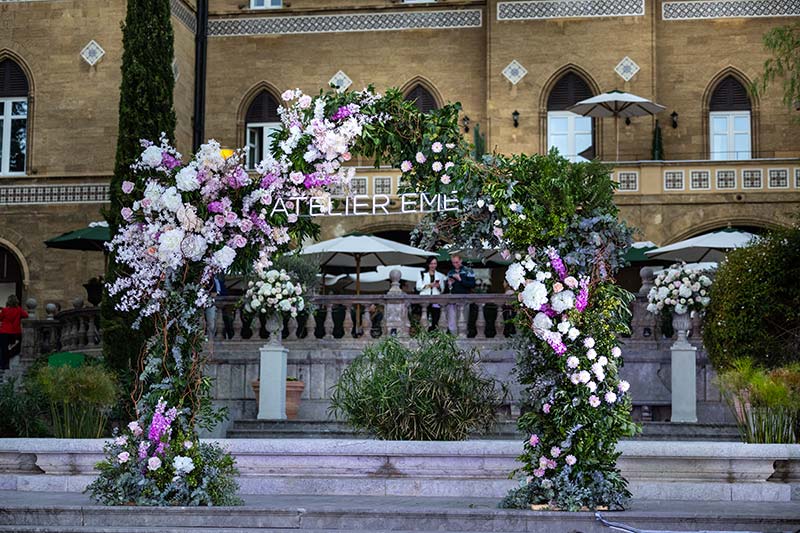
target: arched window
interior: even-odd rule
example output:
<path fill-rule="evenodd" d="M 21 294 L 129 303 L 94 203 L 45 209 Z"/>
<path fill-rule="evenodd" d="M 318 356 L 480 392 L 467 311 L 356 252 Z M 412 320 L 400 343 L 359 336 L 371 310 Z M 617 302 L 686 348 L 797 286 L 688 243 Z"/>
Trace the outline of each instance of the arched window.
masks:
<path fill-rule="evenodd" d="M 584 117 L 567 111 L 568 108 L 582 100 L 593 96 L 593 92 L 586 81 L 576 73 L 571 71 L 566 73 L 555 83 L 548 96 L 547 103 L 547 117 L 548 149 L 556 148 L 561 155 L 573 161 L 584 161 L 594 158 L 595 152 L 593 145 L 593 120 L 589 117 Z"/>
<path fill-rule="evenodd" d="M 253 170 L 259 162 L 263 160 L 269 150 L 272 135 L 281 128 L 280 118 L 277 111 L 279 103 L 270 92 L 263 90 L 252 101 L 247 111 L 245 119 L 246 123 L 247 157 L 247 168 Z"/>
<path fill-rule="evenodd" d="M 432 93 L 420 84 L 417 84 L 406 94 L 405 99 L 414 103 L 421 113 L 427 113 L 438 108 L 439 107 Z"/>
<path fill-rule="evenodd" d="M 16 256 L 11 250 L 0 244 L 0 305 L 4 306 L 8 296 L 13 294 L 19 298 L 22 296 L 23 276 L 23 271 L 19 262 Z"/>
<path fill-rule="evenodd" d="M 19 65 L 10 59 L 1 59 L 0 64 L 0 175 L 9 174 L 24 174 L 26 167 L 27 141 L 27 123 L 29 86 L 27 77 Z"/>
<path fill-rule="evenodd" d="M 728 75 L 717 83 L 709 101 L 710 155 L 712 160 L 724 160 L 751 159 L 752 138 L 751 131 L 751 103 L 746 89 L 741 82 L 732 75 Z"/>

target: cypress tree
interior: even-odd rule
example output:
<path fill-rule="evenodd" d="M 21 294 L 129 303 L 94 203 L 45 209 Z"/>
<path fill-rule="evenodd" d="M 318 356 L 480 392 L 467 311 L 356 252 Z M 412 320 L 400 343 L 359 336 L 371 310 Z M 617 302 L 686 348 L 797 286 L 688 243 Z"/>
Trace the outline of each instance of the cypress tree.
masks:
<path fill-rule="evenodd" d="M 121 189 L 123 181 L 132 181 L 139 190 L 143 185 L 137 181 L 130 167 L 142 150 L 140 139 L 147 139 L 157 143 L 162 132 L 173 141 L 176 121 L 173 105 L 174 78 L 172 68 L 174 42 L 169 0 L 128 0 L 126 18 L 122 26 L 123 40 L 122 75 L 120 89 L 118 135 L 114 174 L 111 183 L 111 205 L 105 214 L 113 236 L 122 221 L 120 211 L 129 202 Z M 131 329 L 132 315 L 115 310 L 113 301 L 106 292 L 102 303 L 101 316 L 103 331 L 103 351 L 106 362 L 119 373 L 123 387 L 130 385 L 133 381 L 144 341 L 148 336 L 146 320 L 142 322 L 142 330 Z M 108 258 L 106 280 L 110 282 L 116 279 L 120 267 L 111 253 Z"/>

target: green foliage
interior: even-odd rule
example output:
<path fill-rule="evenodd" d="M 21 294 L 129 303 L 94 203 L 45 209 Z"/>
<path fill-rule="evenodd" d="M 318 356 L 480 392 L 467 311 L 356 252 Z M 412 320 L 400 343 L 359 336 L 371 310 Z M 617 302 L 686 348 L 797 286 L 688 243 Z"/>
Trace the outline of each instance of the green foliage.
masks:
<path fill-rule="evenodd" d="M 770 85 L 778 78 L 782 78 L 783 101 L 789 109 L 796 109 L 800 104 L 800 23 L 773 28 L 764 35 L 763 40 L 765 47 L 773 56 L 765 61 L 763 74 L 760 79 L 755 82 L 751 88 L 757 94 L 763 94 Z"/>
<path fill-rule="evenodd" d="M 353 427 L 387 440 L 464 440 L 471 432 L 489 429 L 494 424 L 495 410 L 501 402 L 497 392 L 498 382 L 479 373 L 477 352 L 463 352 L 457 345 L 454 338 L 444 333 L 431 333 L 417 337 L 417 348 L 408 348 L 392 337 L 370 346 L 349 365 L 334 388 L 331 400 L 331 412 L 346 419 Z"/>
<path fill-rule="evenodd" d="M 729 369 L 720 373 L 718 380 L 724 396 L 732 407 L 743 441 L 750 443 L 800 443 L 800 363 L 770 370 L 766 370 L 755 365 L 751 359 L 739 359 L 734 361 Z"/>
<path fill-rule="evenodd" d="M 476 123 L 476 124 L 473 130 L 473 150 L 471 154 L 474 160 L 481 161 L 485 153 L 486 145 L 486 138 L 485 134 L 480 132 L 480 124 Z"/>
<path fill-rule="evenodd" d="M 176 120 L 173 105 L 174 79 L 171 63 L 174 55 L 173 33 L 169 0 L 138 0 L 127 2 L 126 18 L 123 28 L 123 53 L 121 69 L 122 75 L 120 90 L 117 145 L 114 176 L 111 181 L 111 204 L 105 214 L 113 236 L 122 221 L 120 211 L 124 206 L 125 196 L 121 191 L 122 181 L 131 181 L 140 189 L 144 187 L 136 178 L 130 167 L 141 151 L 140 139 L 158 139 L 163 132 L 169 139 L 173 139 Z M 147 325 L 137 330 L 131 328 L 132 316 L 115 310 L 114 304 L 105 292 L 101 307 L 104 356 L 110 367 L 117 371 L 123 384 L 131 384 L 144 340 L 151 335 Z M 109 254 L 105 279 L 110 283 L 117 278 L 119 266 L 114 259 L 114 254 Z"/>
<path fill-rule="evenodd" d="M 99 365 L 89 365 L 76 368 L 69 366 L 54 367 L 50 366 L 42 366 L 34 376 L 42 393 L 49 403 L 51 419 L 55 436 L 61 438 L 97 438 L 102 437 L 109 411 L 117 399 L 116 386 L 113 374 Z"/>
<path fill-rule="evenodd" d="M 49 436 L 45 422 L 47 410 L 47 401 L 31 380 L 24 380 L 18 387 L 16 380 L 12 378 L 0 384 L 0 432 L 0 438 L 17 437 L 44 437 Z"/>
<path fill-rule="evenodd" d="M 294 254 L 285 254 L 273 260 L 273 268 L 279 270 L 285 270 L 299 283 L 303 286 L 307 294 L 312 294 L 319 288 L 320 282 L 318 275 L 320 271 L 320 263 L 319 258 L 315 256 Z"/>
<path fill-rule="evenodd" d="M 735 250 L 729 253 L 725 262 L 721 264 L 712 287 L 703 330 L 704 344 L 715 367 L 721 370 L 728 369 L 736 359 L 752 358 L 756 364 L 769 368 L 800 361 L 800 250 L 800 225 L 789 229 L 777 230 L 749 247 Z"/>

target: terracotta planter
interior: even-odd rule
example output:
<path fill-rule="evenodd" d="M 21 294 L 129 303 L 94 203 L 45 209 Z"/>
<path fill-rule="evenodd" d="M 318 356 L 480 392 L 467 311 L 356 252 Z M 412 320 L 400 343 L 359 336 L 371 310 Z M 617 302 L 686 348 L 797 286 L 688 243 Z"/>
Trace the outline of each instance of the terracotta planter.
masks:
<path fill-rule="evenodd" d="M 301 400 L 301 395 L 304 389 L 304 381 L 286 381 L 286 414 L 288 419 L 293 420 L 297 418 L 298 413 Z"/>
<path fill-rule="evenodd" d="M 288 419 L 292 420 L 297 418 L 298 413 L 301 400 L 301 396 L 304 389 L 304 381 L 286 381 L 286 414 Z M 260 380 L 256 379 L 251 382 L 257 402 L 259 400 Z"/>

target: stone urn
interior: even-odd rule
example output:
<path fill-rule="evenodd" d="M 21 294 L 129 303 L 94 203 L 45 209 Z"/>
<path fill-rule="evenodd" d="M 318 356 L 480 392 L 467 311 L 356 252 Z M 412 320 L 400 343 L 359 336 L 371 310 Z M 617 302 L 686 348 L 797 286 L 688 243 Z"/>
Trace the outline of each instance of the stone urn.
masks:
<path fill-rule="evenodd" d="M 87 293 L 87 300 L 91 305 L 96 306 L 100 304 L 102 300 L 103 288 L 103 281 L 97 278 L 92 278 L 87 283 L 83 285 Z"/>
<path fill-rule="evenodd" d="M 304 382 L 290 377 L 286 382 L 286 413 L 287 419 L 292 420 L 296 419 L 298 415 L 302 392 L 304 391 Z M 251 383 L 257 402 L 259 401 L 260 387 L 260 379 L 254 379 Z"/>
<path fill-rule="evenodd" d="M 692 326 L 692 318 L 691 313 L 678 314 L 673 312 L 672 319 L 672 326 L 677 336 L 676 345 L 688 344 L 688 334 Z"/>

